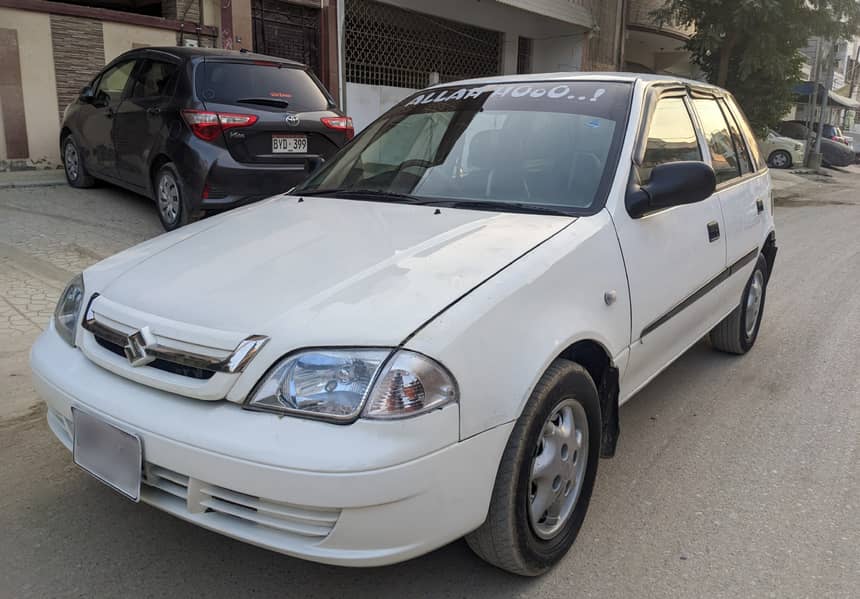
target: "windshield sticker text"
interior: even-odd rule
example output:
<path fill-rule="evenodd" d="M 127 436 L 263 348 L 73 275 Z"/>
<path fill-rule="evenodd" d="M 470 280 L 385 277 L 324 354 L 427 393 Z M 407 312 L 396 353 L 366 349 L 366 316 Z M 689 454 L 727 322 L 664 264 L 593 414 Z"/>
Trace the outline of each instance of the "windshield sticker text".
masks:
<path fill-rule="evenodd" d="M 455 90 L 440 90 L 418 95 L 411 99 L 405 106 L 474 99 L 489 93 L 493 97 L 532 98 L 536 99 L 546 97 L 552 99 L 562 99 L 583 102 L 597 102 L 607 91 L 600 87 L 591 96 L 574 94 L 568 85 L 560 84 L 552 87 L 531 85 L 490 85 L 472 88 L 463 88 Z"/>

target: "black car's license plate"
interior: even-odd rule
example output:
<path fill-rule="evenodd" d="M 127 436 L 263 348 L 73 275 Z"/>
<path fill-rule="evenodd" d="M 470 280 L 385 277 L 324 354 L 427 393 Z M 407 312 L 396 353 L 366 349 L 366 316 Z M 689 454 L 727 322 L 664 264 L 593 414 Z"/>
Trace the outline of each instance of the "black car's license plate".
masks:
<path fill-rule="evenodd" d="M 272 135 L 272 153 L 306 153 L 308 146 L 307 137 L 294 135 Z"/>

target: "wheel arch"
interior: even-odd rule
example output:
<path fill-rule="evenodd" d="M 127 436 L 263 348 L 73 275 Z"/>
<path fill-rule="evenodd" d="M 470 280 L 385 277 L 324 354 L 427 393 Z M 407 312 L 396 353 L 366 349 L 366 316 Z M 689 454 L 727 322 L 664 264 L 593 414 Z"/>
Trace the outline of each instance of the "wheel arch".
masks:
<path fill-rule="evenodd" d="M 770 231 L 763 244 L 761 252 L 765 259 L 768 267 L 767 280 L 769 281 L 775 263 L 775 259 L 777 251 L 776 238 L 775 231 Z"/>
<path fill-rule="evenodd" d="M 588 372 L 597 388 L 600 402 L 602 423 L 601 446 L 601 457 L 608 458 L 614 456 L 618 438 L 620 433 L 619 412 L 619 371 L 614 363 L 610 354 L 604 345 L 592 339 L 581 339 L 571 344 L 556 357 L 580 364 Z"/>
<path fill-rule="evenodd" d="M 62 126 L 59 136 L 59 143 L 62 152 L 62 145 L 66 138 L 68 136 L 72 134 L 71 128 L 67 126 Z"/>
<path fill-rule="evenodd" d="M 166 164 L 173 162 L 167 154 L 163 153 L 158 153 L 153 159 L 150 165 L 148 181 L 150 192 L 153 199 L 155 194 L 155 177 L 159 169 Z"/>

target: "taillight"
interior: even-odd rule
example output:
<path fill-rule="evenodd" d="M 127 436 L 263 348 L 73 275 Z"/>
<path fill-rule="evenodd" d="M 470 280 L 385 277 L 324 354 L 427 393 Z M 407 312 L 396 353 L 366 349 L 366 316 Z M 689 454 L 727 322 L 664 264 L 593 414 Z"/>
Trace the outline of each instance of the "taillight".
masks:
<path fill-rule="evenodd" d="M 183 118 L 197 137 L 206 141 L 211 141 L 217 138 L 221 131 L 232 128 L 252 126 L 259 118 L 255 115 L 204 111 L 188 109 L 182 111 Z"/>
<path fill-rule="evenodd" d="M 331 129 L 344 132 L 347 140 L 351 140 L 354 136 L 354 132 L 353 121 L 351 117 L 324 117 L 320 120 L 325 126 Z"/>

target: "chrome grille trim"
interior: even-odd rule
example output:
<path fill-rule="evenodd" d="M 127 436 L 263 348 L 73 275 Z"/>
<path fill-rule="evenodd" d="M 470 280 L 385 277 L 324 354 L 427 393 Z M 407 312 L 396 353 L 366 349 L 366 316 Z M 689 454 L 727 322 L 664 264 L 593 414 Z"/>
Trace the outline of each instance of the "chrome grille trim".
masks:
<path fill-rule="evenodd" d="M 234 350 L 226 357 L 214 357 L 170 347 L 161 343 L 146 346 L 146 353 L 154 358 L 193 368 L 230 374 L 240 373 L 265 345 L 269 341 L 269 337 L 261 335 L 251 335 L 240 342 Z M 128 344 L 128 335 L 97 321 L 92 305 L 98 295 L 96 293 L 91 299 L 81 326 L 96 337 L 125 348 Z"/>

